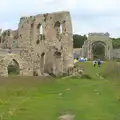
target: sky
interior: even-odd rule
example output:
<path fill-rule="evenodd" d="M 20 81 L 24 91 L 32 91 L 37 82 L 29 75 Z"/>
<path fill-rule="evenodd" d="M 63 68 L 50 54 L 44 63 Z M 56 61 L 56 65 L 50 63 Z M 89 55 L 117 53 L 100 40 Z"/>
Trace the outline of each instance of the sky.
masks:
<path fill-rule="evenodd" d="M 9 28 L 12 29 L 17 29 L 20 18 L 20 17 L 25 16 L 27 16 L 39 14 L 48 13 L 60 11 L 69 11 L 71 14 L 72 23 L 73 29 L 73 33 L 76 34 L 80 34 L 82 35 L 94 32 L 109 32 L 110 36 L 113 37 L 120 37 L 120 0 L 0 0 L 0 28 L 2 28 L 4 30 Z"/>

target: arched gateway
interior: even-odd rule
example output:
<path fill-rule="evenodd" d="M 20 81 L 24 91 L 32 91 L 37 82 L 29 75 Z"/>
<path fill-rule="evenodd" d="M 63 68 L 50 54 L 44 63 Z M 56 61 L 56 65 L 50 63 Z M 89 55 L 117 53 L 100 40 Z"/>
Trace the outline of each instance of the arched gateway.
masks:
<path fill-rule="evenodd" d="M 16 70 L 17 74 L 22 75 L 24 71 L 23 70 L 23 63 L 19 56 L 20 55 L 13 54 L 9 54 L 7 55 L 0 60 L 0 76 L 8 76 L 9 72 L 10 72 L 9 67 L 11 66 L 15 66 L 16 68 Z"/>
<path fill-rule="evenodd" d="M 88 35 L 88 39 L 85 41 L 83 46 L 82 47 L 82 56 L 85 57 L 89 58 L 90 59 L 98 59 L 98 58 L 102 60 L 111 60 L 113 57 L 112 51 L 113 49 L 112 45 L 112 41 L 109 37 L 109 34 L 107 33 L 103 34 L 105 33 L 91 33 Z"/>

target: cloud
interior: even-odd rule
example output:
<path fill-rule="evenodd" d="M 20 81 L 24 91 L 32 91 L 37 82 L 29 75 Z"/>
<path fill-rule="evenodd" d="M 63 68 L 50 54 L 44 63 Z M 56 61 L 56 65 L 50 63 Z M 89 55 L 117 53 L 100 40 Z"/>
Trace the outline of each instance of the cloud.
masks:
<path fill-rule="evenodd" d="M 73 25 L 73 32 L 76 33 L 83 34 L 87 34 L 90 32 L 108 32 L 114 37 L 120 37 L 119 30 L 120 32 L 120 17 L 119 12 L 120 14 L 120 9 L 119 4 L 120 6 L 120 1 L 118 0 L 73 0 L 18 0 L 3 0 L 5 1 L 0 0 L 0 16 L 1 14 L 0 24 L 1 28 L 5 29 L 10 28 L 14 29 L 17 28 L 17 25 L 19 21 L 20 17 L 25 16 L 33 15 L 38 14 L 47 13 L 57 11 L 70 11 Z"/>

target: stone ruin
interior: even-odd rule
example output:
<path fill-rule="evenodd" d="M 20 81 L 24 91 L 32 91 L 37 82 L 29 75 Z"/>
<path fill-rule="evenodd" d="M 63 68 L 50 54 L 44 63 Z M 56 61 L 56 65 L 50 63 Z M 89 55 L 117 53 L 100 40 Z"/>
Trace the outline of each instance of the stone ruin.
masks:
<path fill-rule="evenodd" d="M 120 59 L 120 48 L 113 48 L 112 41 L 110 37 L 109 33 L 89 33 L 88 36 L 87 40 L 85 41 L 82 47 L 83 48 L 75 48 L 73 51 L 74 57 L 77 58 L 82 57 L 86 57 L 92 60 L 94 59 L 94 54 L 92 50 L 93 47 L 97 45 L 102 45 L 104 49 L 104 56 L 105 60 L 111 60 Z"/>
<path fill-rule="evenodd" d="M 8 72 L 7 68 L 11 61 L 15 62 L 18 67 L 19 73 L 19 75 L 26 76 L 40 76 L 46 74 L 46 73 L 50 75 L 52 74 L 57 75 L 61 75 L 65 73 L 69 70 L 69 68 L 73 67 L 73 55 L 72 57 L 73 49 L 73 42 L 72 25 L 70 13 L 66 11 L 62 11 L 64 12 L 59 12 L 51 13 L 41 14 L 34 16 L 24 17 L 20 18 L 20 21 L 17 30 L 13 30 L 9 29 L 2 32 L 1 31 L 0 38 L 0 46 L 1 50 L 5 51 L 7 49 L 11 49 L 13 53 L 9 53 L 1 54 L 0 52 L 0 76 L 8 76 Z M 16 51 L 18 52 L 13 52 Z"/>
<path fill-rule="evenodd" d="M 76 50 L 76 49 L 74 50 L 76 54 L 79 58 L 79 56 L 86 58 L 88 58 L 92 60 L 94 59 L 93 47 L 95 47 L 96 45 L 100 46 L 101 44 L 104 50 L 104 54 L 103 52 L 104 56 L 105 61 L 106 60 L 110 60 L 113 59 L 114 54 L 113 54 L 114 52 L 112 44 L 112 41 L 109 36 L 109 33 L 89 33 L 88 36 L 87 40 L 85 41 L 82 47 L 82 48 Z"/>
<path fill-rule="evenodd" d="M 104 53 L 104 58 L 108 60 L 111 60 L 113 57 L 113 52 L 112 54 L 113 50 L 112 41 L 109 36 L 109 33 L 89 33 L 88 35 L 88 39 L 85 41 L 83 46 L 82 47 L 82 56 L 86 57 L 90 59 L 94 59 L 94 57 L 93 50 L 92 50 L 94 46 L 98 45 L 102 45 L 105 50 Z"/>

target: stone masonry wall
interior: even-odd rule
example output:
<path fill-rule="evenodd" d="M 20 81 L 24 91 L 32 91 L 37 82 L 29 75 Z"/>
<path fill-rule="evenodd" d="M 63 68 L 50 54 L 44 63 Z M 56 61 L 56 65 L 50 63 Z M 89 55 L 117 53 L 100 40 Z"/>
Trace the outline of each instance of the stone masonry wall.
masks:
<path fill-rule="evenodd" d="M 83 50 L 82 48 L 83 52 L 83 56 L 87 57 L 91 59 L 93 59 L 93 55 L 92 50 L 93 45 L 98 44 L 102 44 L 105 48 L 105 59 L 111 60 L 113 57 L 113 53 L 112 55 L 113 50 L 112 41 L 109 37 L 109 33 L 89 33 L 87 41 L 86 40 L 83 46 L 82 45 Z"/>
<path fill-rule="evenodd" d="M 120 59 L 120 49 L 113 49 L 113 58 L 116 59 Z"/>
<path fill-rule="evenodd" d="M 1 33 L 1 36 L 0 47 L 4 49 L 11 48 L 18 48 L 19 47 L 18 44 L 18 31 L 17 30 L 13 30 L 9 29 L 4 31 Z"/>
<path fill-rule="evenodd" d="M 72 26 L 71 17 L 70 18 L 70 13 L 65 11 L 60 12 L 50 13 L 36 15 L 34 16 L 24 17 L 20 18 L 20 21 L 18 26 L 18 30 L 11 30 L 9 29 L 2 32 L 0 38 L 1 38 L 0 45 L 1 48 L 6 49 L 12 48 L 12 53 L 16 52 L 13 50 L 14 48 L 19 49 L 16 53 L 19 54 L 19 57 L 24 64 L 23 66 L 26 67 L 23 73 L 26 73 L 23 75 L 35 75 L 33 74 L 39 75 L 43 75 L 45 72 L 50 73 L 57 75 L 63 74 L 63 73 L 68 71 L 69 67 L 73 67 L 73 58 L 72 54 L 73 50 Z M 1 49 L 0 53 L 3 53 L 2 49 Z M 4 55 L 3 55 L 0 57 L 4 57 Z M 7 58 L 6 61 L 8 60 Z M 2 63 L 1 66 L 3 65 Z"/>
<path fill-rule="evenodd" d="M 73 61 L 72 52 L 73 46 L 72 29 L 72 25 L 71 21 L 70 14 L 69 12 L 55 12 L 57 13 L 52 13 L 27 17 L 22 17 L 20 20 L 18 32 L 19 39 L 18 41 L 20 42 L 19 45 L 21 48 L 27 48 L 29 52 L 32 47 L 33 51 L 32 57 L 33 57 L 32 62 L 41 68 L 45 66 L 40 64 L 39 64 L 42 58 L 41 56 L 44 52 L 44 57 L 43 64 L 47 64 L 48 61 L 49 63 L 51 58 L 52 59 L 54 58 L 55 61 L 51 61 L 51 65 L 52 66 L 48 66 L 48 70 L 51 67 L 51 69 L 56 69 L 53 71 L 59 71 L 58 73 L 65 71 L 66 71 L 69 66 L 73 65 Z M 52 52 L 54 51 L 55 52 L 50 54 L 53 56 L 49 56 L 49 58 L 47 53 L 52 49 L 54 50 L 50 51 Z M 57 59 L 55 54 L 56 52 L 60 53 L 57 57 Z"/>

